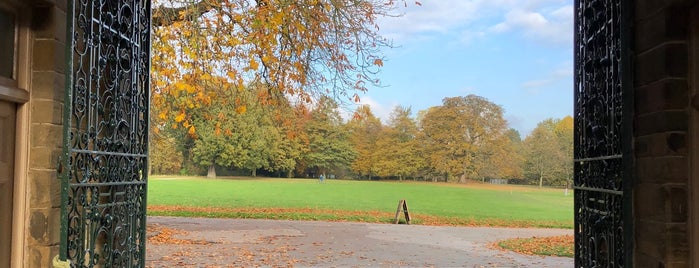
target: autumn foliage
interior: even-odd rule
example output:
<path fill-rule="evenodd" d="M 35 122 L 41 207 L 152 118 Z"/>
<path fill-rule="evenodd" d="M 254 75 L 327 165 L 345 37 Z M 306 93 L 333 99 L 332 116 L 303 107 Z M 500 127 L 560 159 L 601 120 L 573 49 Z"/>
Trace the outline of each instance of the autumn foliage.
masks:
<path fill-rule="evenodd" d="M 505 249 L 528 255 L 542 255 L 549 256 L 574 257 L 574 235 L 562 235 L 564 236 L 543 237 L 517 238 L 496 242 L 494 246 Z"/>
<path fill-rule="evenodd" d="M 316 176 L 322 172 L 368 178 L 421 179 L 465 182 L 494 178 L 517 179 L 541 185 L 565 185 L 572 175 L 572 118 L 542 123 L 522 142 L 519 134 L 507 124 L 502 107 L 479 96 L 472 95 L 445 98 L 442 104 L 419 112 L 415 119 L 410 108 L 397 107 L 387 122 L 381 122 L 368 106 L 359 108 L 349 122 L 339 116 L 341 103 L 359 101 L 359 94 L 380 83 L 377 75 L 385 60 L 382 51 L 393 44 L 380 35 L 377 18 L 399 14 L 399 6 L 420 3 L 401 0 L 297 0 L 154 0 L 152 39 L 152 105 L 151 116 L 154 135 L 153 152 L 160 153 L 153 158 L 155 172 L 171 172 L 179 168 L 183 174 L 200 174 L 207 168 L 211 176 L 216 174 L 216 166 L 251 171 L 264 170 L 279 176 Z"/>
<path fill-rule="evenodd" d="M 392 0 L 367 0 L 355 1 L 333 0 L 300 0 L 296 1 L 276 0 L 201 0 L 197 1 L 155 0 L 153 14 L 152 70 L 153 102 L 159 123 L 184 128 L 193 135 L 197 130 L 192 118 L 194 109 L 209 105 L 217 98 L 231 99 L 229 105 L 235 105 L 236 93 L 248 89 L 250 84 L 259 83 L 267 86 L 268 92 L 259 96 L 261 103 L 274 103 L 274 99 L 291 97 L 306 103 L 311 103 L 322 95 L 329 95 L 334 98 L 356 101 L 360 98 L 357 93 L 366 91 L 369 84 L 379 84 L 376 74 L 383 63 L 382 48 L 391 46 L 390 41 L 379 35 L 376 19 L 381 16 L 392 16 L 397 3 Z M 244 111 L 244 106 L 235 108 Z"/>

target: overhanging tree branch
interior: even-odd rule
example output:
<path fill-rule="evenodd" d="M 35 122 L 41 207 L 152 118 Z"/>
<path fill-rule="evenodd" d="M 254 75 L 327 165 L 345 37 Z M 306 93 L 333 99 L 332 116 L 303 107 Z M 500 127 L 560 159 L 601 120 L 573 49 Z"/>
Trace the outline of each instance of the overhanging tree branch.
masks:
<path fill-rule="evenodd" d="M 187 19 L 197 18 L 219 6 L 218 1 L 212 0 L 203 0 L 196 3 L 180 6 L 182 7 L 167 7 L 162 5 L 153 9 L 152 22 L 153 26 L 168 26 L 175 22 Z"/>

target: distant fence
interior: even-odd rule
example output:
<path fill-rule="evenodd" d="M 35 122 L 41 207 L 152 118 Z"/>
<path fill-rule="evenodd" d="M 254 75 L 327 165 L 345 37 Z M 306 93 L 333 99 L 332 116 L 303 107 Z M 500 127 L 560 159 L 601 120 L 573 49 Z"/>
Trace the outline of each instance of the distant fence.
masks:
<path fill-rule="evenodd" d="M 489 182 L 491 184 L 508 184 L 508 179 L 489 179 L 488 183 Z"/>

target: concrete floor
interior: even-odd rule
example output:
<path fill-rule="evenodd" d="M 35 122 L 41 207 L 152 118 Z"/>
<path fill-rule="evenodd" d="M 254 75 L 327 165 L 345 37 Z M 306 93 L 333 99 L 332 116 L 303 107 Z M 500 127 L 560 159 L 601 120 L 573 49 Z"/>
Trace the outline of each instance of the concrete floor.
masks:
<path fill-rule="evenodd" d="M 550 236 L 572 234 L 572 230 L 550 229 L 447 227 L 405 225 L 293 221 L 157 217 L 148 217 L 148 224 L 154 227 L 149 230 L 149 237 L 165 230 L 177 230 L 173 236 L 173 240 L 165 243 L 148 242 L 147 267 L 369 267 L 574 267 L 572 258 L 530 256 L 491 248 L 490 244 L 496 241 L 515 237 Z"/>

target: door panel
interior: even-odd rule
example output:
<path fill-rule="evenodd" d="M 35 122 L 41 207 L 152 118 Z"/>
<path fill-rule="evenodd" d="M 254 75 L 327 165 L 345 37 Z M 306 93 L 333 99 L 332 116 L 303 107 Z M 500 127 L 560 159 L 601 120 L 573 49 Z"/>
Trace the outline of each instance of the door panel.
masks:
<path fill-rule="evenodd" d="M 15 120 L 15 104 L 7 102 L 0 101 L 0 267 L 9 267 L 10 263 L 11 245 L 12 225 L 12 211 L 13 207 L 12 202 L 13 198 L 14 156 Z"/>

